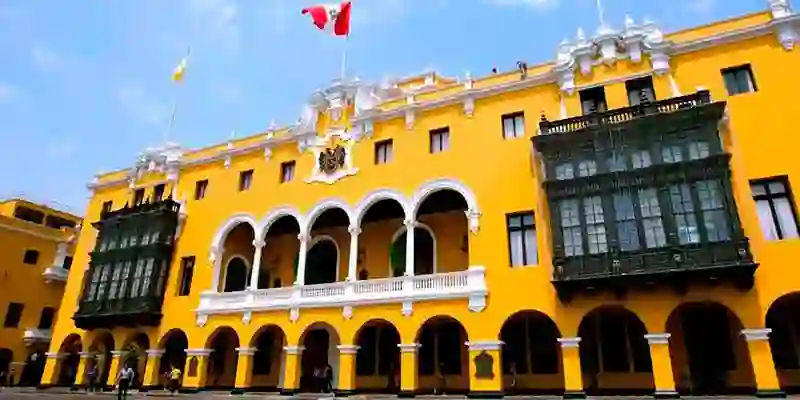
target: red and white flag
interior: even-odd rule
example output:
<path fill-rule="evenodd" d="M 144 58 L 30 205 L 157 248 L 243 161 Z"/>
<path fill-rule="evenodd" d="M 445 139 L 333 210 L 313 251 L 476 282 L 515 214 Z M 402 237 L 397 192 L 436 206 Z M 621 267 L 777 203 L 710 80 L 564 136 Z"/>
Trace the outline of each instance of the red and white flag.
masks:
<path fill-rule="evenodd" d="M 347 0 L 339 4 L 333 4 L 317 5 L 303 9 L 302 14 L 308 14 L 312 17 L 313 22 L 320 30 L 324 30 L 328 27 L 332 26 L 334 35 L 339 36 L 348 36 L 350 29 L 350 24 L 351 2 Z"/>

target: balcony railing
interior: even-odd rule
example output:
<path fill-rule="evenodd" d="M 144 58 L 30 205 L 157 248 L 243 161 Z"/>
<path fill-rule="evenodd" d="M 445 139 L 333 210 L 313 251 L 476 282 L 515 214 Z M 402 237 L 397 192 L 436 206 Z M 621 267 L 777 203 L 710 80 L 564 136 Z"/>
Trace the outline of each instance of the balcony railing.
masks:
<path fill-rule="evenodd" d="M 640 118 L 660 114 L 666 114 L 711 103 L 710 91 L 701 90 L 695 93 L 684 96 L 671 98 L 654 102 L 644 102 L 638 105 L 601 112 L 553 121 L 543 119 L 540 123 L 540 134 L 557 134 L 577 131 L 594 126 L 625 123 Z"/>
<path fill-rule="evenodd" d="M 221 293 L 208 291 L 201 294 L 199 306 L 196 310 L 198 318 L 213 314 L 245 313 L 272 310 L 298 310 L 302 308 L 344 307 L 355 307 L 374 304 L 402 303 L 404 312 L 410 309 L 412 303 L 422 301 L 457 299 L 467 299 L 470 310 L 481 311 L 485 306 L 488 292 L 485 280 L 485 268 L 478 266 L 474 266 L 464 271 L 407 277 L 405 276 L 392 278 L 337 282 L 326 284 L 299 286 Z"/>
<path fill-rule="evenodd" d="M 69 270 L 60 266 L 51 266 L 46 269 L 42 274 L 47 282 L 57 281 L 60 282 L 66 282 L 69 274 Z"/>
<path fill-rule="evenodd" d="M 35 343 L 49 343 L 51 340 L 52 333 L 50 329 L 27 328 L 23 334 L 23 341 L 29 345 Z"/>

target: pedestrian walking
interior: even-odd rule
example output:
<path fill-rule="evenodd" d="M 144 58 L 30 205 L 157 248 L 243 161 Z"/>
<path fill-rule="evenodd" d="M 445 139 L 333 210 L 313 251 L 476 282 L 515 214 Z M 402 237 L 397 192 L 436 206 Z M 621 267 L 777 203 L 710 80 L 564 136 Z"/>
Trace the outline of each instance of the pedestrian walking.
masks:
<path fill-rule="evenodd" d="M 117 380 L 117 386 L 118 400 L 122 400 L 126 399 L 128 389 L 133 381 L 134 376 L 134 372 L 130 365 L 125 365 L 119 373 Z"/>
<path fill-rule="evenodd" d="M 324 381 L 324 391 L 325 393 L 329 393 L 333 392 L 332 382 L 333 378 L 333 370 L 330 364 L 326 362 L 326 365 L 323 371 Z"/>
<path fill-rule="evenodd" d="M 87 380 L 86 393 L 94 393 L 96 389 L 97 373 L 97 365 L 93 364 L 87 372 Z"/>
<path fill-rule="evenodd" d="M 174 395 L 180 388 L 180 383 L 182 372 L 177 367 L 173 366 L 171 371 L 169 373 L 169 390 L 171 395 Z"/>

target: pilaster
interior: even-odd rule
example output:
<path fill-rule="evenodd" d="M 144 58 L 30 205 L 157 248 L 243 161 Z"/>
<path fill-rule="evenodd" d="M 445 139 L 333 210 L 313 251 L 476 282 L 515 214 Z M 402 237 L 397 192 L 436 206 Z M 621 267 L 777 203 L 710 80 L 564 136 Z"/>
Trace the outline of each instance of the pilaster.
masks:
<path fill-rule="evenodd" d="M 299 388 L 299 374 L 300 360 L 302 353 L 305 349 L 303 346 L 288 346 L 284 347 L 285 353 L 283 386 L 281 389 L 281 394 L 293 395 Z"/>
<path fill-rule="evenodd" d="M 750 357 L 755 377 L 757 389 L 756 396 L 764 398 L 781 398 L 786 397 L 785 392 L 781 389 L 774 364 L 769 341 L 770 328 L 760 328 L 758 329 L 744 329 L 740 332 L 744 337 L 747 343 Z"/>
<path fill-rule="evenodd" d="M 336 347 L 340 350 L 339 361 L 338 384 L 336 392 L 336 396 L 348 395 L 352 394 L 355 388 L 355 361 L 356 355 L 360 347 L 355 345 L 340 345 Z"/>
<path fill-rule="evenodd" d="M 581 339 L 579 336 L 572 338 L 558 338 L 561 348 L 562 359 L 565 388 L 564 398 L 568 398 L 573 399 L 586 397 L 584 390 L 582 379 L 582 373 L 580 361 L 579 346 Z"/>
<path fill-rule="evenodd" d="M 679 398 L 678 394 L 675 388 L 675 384 L 669 347 L 670 333 L 658 333 L 656 334 L 649 334 L 643 335 L 649 344 L 651 359 L 652 363 L 655 388 L 654 398 Z"/>
<path fill-rule="evenodd" d="M 401 369 L 400 390 L 397 397 L 413 397 L 418 388 L 417 366 L 418 358 L 418 351 L 421 345 L 417 343 L 412 343 L 408 344 L 397 344 L 401 352 Z"/>
<path fill-rule="evenodd" d="M 470 397 L 491 398 L 503 398 L 503 376 L 501 368 L 501 352 L 504 342 L 496 340 L 484 340 L 482 341 L 474 341 L 465 343 L 469 350 L 469 365 Z"/>
<path fill-rule="evenodd" d="M 235 348 L 238 354 L 234 389 L 231 394 L 242 394 L 251 386 L 252 378 L 253 357 L 257 349 L 255 348 Z"/>

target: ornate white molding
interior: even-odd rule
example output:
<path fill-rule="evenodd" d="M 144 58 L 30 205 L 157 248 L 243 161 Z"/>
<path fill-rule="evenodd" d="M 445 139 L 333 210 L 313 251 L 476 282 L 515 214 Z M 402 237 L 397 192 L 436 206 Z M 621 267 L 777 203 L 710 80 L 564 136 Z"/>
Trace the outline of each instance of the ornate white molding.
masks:
<path fill-rule="evenodd" d="M 741 330 L 741 333 L 744 337 L 747 342 L 760 341 L 765 341 L 769 339 L 769 335 L 771 334 L 772 330 L 771 328 L 761 328 L 759 329 L 745 329 Z"/>
<path fill-rule="evenodd" d="M 656 334 L 645 334 L 644 337 L 650 345 L 661 344 L 668 344 L 670 339 L 671 335 L 670 333 L 658 333 Z"/>
<path fill-rule="evenodd" d="M 145 352 L 148 357 L 159 357 L 165 354 L 165 350 L 161 349 L 149 349 L 145 350 Z"/>
<path fill-rule="evenodd" d="M 471 351 L 486 351 L 499 350 L 503 348 L 504 342 L 499 340 L 484 340 L 480 341 L 469 341 L 464 343 L 469 349 Z"/>
<path fill-rule="evenodd" d="M 304 181 L 307 183 L 321 182 L 322 183 L 331 184 L 345 177 L 355 175 L 359 169 L 353 166 L 353 154 L 355 139 L 351 133 L 339 128 L 329 130 L 323 137 L 319 137 L 309 143 L 307 147 L 313 151 L 315 161 L 312 168 L 311 175 Z M 320 165 L 318 161 L 322 153 L 327 150 L 328 146 L 333 138 L 338 138 L 344 142 L 341 145 L 345 152 L 345 156 L 344 165 L 329 175 L 320 169 Z"/>
<path fill-rule="evenodd" d="M 572 338 L 558 338 L 557 340 L 560 344 L 562 348 L 578 348 L 581 341 L 581 337 L 576 337 Z"/>
<path fill-rule="evenodd" d="M 356 354 L 360 348 L 360 346 L 354 345 L 338 345 L 337 347 L 339 350 L 341 354 Z"/>
<path fill-rule="evenodd" d="M 285 350 L 287 354 L 297 355 L 302 354 L 302 353 L 305 349 L 305 347 L 301 346 L 285 346 L 284 349 Z"/>
<path fill-rule="evenodd" d="M 213 351 L 213 349 L 186 349 L 185 351 L 187 356 L 194 356 L 205 357 L 210 355 Z"/>
<path fill-rule="evenodd" d="M 418 343 L 414 343 L 406 344 L 401 343 L 396 346 L 400 349 L 401 353 L 416 353 L 422 346 L 422 345 Z"/>
<path fill-rule="evenodd" d="M 464 103 L 463 106 L 465 115 L 469 118 L 472 118 L 474 114 L 475 108 L 475 100 L 472 96 L 468 96 L 464 99 Z"/>
<path fill-rule="evenodd" d="M 256 353 L 258 349 L 256 348 L 246 348 L 238 347 L 234 350 L 241 356 L 252 356 Z"/>

